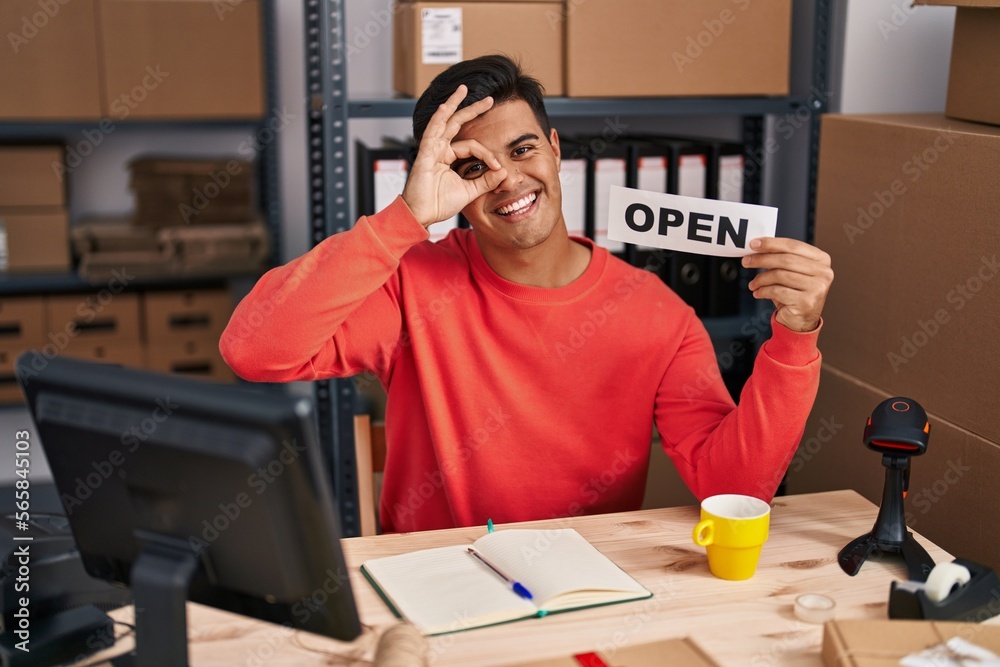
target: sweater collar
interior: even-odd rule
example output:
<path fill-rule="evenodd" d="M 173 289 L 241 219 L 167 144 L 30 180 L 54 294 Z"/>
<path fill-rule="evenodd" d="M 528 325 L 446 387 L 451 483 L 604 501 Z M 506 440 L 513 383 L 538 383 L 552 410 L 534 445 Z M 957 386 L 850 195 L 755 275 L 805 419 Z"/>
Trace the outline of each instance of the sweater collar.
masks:
<path fill-rule="evenodd" d="M 574 242 L 578 242 L 591 249 L 591 259 L 584 273 L 566 286 L 555 288 L 547 288 L 524 285 L 507 280 L 495 272 L 484 259 L 472 229 L 465 230 L 464 244 L 474 272 L 487 283 L 501 293 L 517 300 L 542 303 L 554 303 L 570 301 L 581 296 L 596 285 L 604 272 L 608 256 L 607 250 L 594 244 L 589 238 L 570 237 Z"/>

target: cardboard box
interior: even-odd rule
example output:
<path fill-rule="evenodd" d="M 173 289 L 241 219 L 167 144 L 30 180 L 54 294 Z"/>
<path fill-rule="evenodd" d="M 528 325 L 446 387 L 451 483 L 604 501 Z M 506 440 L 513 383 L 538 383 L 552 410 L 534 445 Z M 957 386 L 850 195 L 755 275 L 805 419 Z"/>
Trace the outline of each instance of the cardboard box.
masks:
<path fill-rule="evenodd" d="M 996 529 L 1000 508 L 1000 496 L 996 492 L 996 481 L 1000 476 L 1000 444 L 985 440 L 928 410 L 931 427 L 928 449 L 924 455 L 912 458 L 909 489 L 905 502 L 905 516 L 908 528 L 926 537 L 953 555 L 988 565 L 1000 571 L 1000 533 Z M 867 419 L 878 404 L 890 397 L 907 393 L 881 389 L 824 362 L 818 395 L 805 429 L 802 441 L 788 468 L 788 491 L 797 494 L 852 488 L 877 505 L 881 503 L 885 474 L 880 455 L 863 445 L 863 432 Z M 873 509 L 872 522 L 877 518 Z"/>
<path fill-rule="evenodd" d="M 24 404 L 24 397 L 17 380 L 15 369 L 15 363 L 20 354 L 32 347 L 27 345 L 0 343 L 0 404 Z"/>
<path fill-rule="evenodd" d="M 13 346 L 25 345 L 30 346 L 44 340 L 47 331 L 46 310 L 46 298 L 42 296 L 19 296 L 0 299 L 0 345 L 9 348 Z"/>
<path fill-rule="evenodd" d="M 68 236 L 68 217 L 65 209 L 54 207 L 31 207 L 33 208 L 0 209 L 0 270 L 13 273 L 42 271 L 63 272 L 70 270 L 71 265 Z"/>
<path fill-rule="evenodd" d="M 261 8 L 258 0 L 243 0 L 233 3 L 210 0 L 99 0 L 102 42 L 102 57 L 105 86 L 104 113 L 114 120 L 172 118 L 259 118 L 266 114 L 264 89 Z"/>
<path fill-rule="evenodd" d="M 761 0 L 751 3 L 735 3 L 731 0 L 629 0 L 588 0 L 569 5 L 565 11 L 566 41 L 566 95 L 572 97 L 699 96 L 785 95 L 789 92 L 789 72 L 791 33 L 791 0 Z"/>
<path fill-rule="evenodd" d="M 127 366 L 140 369 L 145 367 L 145 350 L 141 342 L 132 341 L 128 342 L 114 340 L 108 341 L 74 340 L 60 353 L 67 357 Z"/>
<path fill-rule="evenodd" d="M 827 622 L 824 626 L 822 653 L 823 662 L 826 667 L 897 667 L 902 658 L 941 644 L 954 637 L 958 637 L 1000 655 L 1000 627 L 971 623 L 914 621 L 906 620 L 866 620 L 839 620 Z M 933 664 L 948 664 L 935 660 Z"/>
<path fill-rule="evenodd" d="M 561 18 L 563 4 L 549 2 L 415 2 L 400 5 L 394 19 L 394 87 L 397 92 L 416 97 L 423 92 L 435 76 L 457 62 L 488 54 L 505 54 L 519 61 L 526 72 L 540 81 L 548 96 L 564 95 L 564 39 Z"/>
<path fill-rule="evenodd" d="M 1000 376 L 1000 355 L 996 354 L 996 332 L 1000 327 L 1000 248 L 997 244 L 996 186 L 1000 165 L 1000 127 L 956 121 L 937 115 L 828 116 L 823 118 L 817 195 L 815 245 L 830 253 L 836 276 L 824 309 L 824 328 L 819 342 L 825 361 L 886 391 L 913 398 L 930 411 L 990 441 L 1000 442 L 1000 412 L 996 408 L 997 380 Z"/>
<path fill-rule="evenodd" d="M 47 316 L 50 338 L 57 337 L 62 340 L 92 343 L 111 343 L 125 345 L 142 343 L 139 295 L 135 293 L 113 293 L 109 288 L 94 294 L 85 293 L 65 295 L 49 296 L 47 300 Z"/>
<path fill-rule="evenodd" d="M 231 291 L 226 289 L 169 291 L 161 292 L 146 292 L 143 297 L 146 338 L 150 343 L 165 341 L 182 341 L 193 338 L 214 338 L 217 342 L 229 320 L 234 308 L 234 300 Z"/>
<path fill-rule="evenodd" d="M 4 0 L 0 5 L 0 25 L 3 29 L 5 53 L 0 62 L 0 120 L 95 120 L 101 117 L 101 105 L 95 11 L 95 0 L 73 0 L 69 2 L 40 2 L 36 0 Z"/>
<path fill-rule="evenodd" d="M 1000 79 L 1000 0 L 917 0 L 917 4 L 957 6 L 951 56 L 946 107 L 945 113 L 950 117 L 978 122 L 1000 125 L 1000 86 L 995 85 Z"/>
<path fill-rule="evenodd" d="M 628 646 L 614 646 L 610 650 L 590 651 L 583 651 L 573 656 L 521 663 L 515 667 L 572 667 L 606 665 L 613 665 L 617 667 L 660 667 L 664 665 L 677 665 L 687 667 L 715 667 L 717 664 L 689 638 L 681 638 Z"/>
<path fill-rule="evenodd" d="M 63 146 L 41 146 L 0 146 L 0 208 L 9 207 L 63 207 L 66 203 L 65 183 L 55 168 L 64 163 Z"/>
<path fill-rule="evenodd" d="M 181 374 L 189 377 L 225 381 L 236 381 L 236 376 L 221 357 L 218 336 L 210 337 L 192 337 L 187 339 L 150 341 L 147 348 L 147 368 L 155 371 Z"/>

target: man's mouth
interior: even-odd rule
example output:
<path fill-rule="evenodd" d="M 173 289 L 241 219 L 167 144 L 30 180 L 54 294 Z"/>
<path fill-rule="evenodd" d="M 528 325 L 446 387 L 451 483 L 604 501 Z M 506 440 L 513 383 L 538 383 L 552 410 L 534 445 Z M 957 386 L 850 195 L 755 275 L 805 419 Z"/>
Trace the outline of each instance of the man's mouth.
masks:
<path fill-rule="evenodd" d="M 515 201 L 495 209 L 495 213 L 502 216 L 509 216 L 524 212 L 531 207 L 538 197 L 538 192 L 532 192 Z"/>

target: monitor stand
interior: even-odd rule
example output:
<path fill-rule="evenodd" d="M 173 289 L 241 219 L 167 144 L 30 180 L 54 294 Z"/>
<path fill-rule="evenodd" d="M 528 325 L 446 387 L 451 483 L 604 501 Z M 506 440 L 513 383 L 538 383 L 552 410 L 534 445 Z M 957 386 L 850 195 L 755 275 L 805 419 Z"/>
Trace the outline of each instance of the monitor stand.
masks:
<path fill-rule="evenodd" d="M 135 621 L 135 651 L 116 658 L 110 663 L 115 667 L 188 667 L 188 655 L 186 603 L 190 585 L 199 565 L 199 557 L 193 553 L 189 544 L 147 534 L 137 535 L 145 546 L 131 568 L 130 585 L 134 595 Z"/>

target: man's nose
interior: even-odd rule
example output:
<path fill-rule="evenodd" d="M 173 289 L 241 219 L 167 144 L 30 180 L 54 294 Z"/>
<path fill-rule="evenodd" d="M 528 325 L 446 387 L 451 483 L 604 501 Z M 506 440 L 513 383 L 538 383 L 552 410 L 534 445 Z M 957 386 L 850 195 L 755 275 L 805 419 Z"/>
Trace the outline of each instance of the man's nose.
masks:
<path fill-rule="evenodd" d="M 493 191 L 497 192 L 515 191 L 524 179 L 516 163 L 508 160 L 507 161 L 501 160 L 501 164 L 507 171 L 507 175 Z"/>

